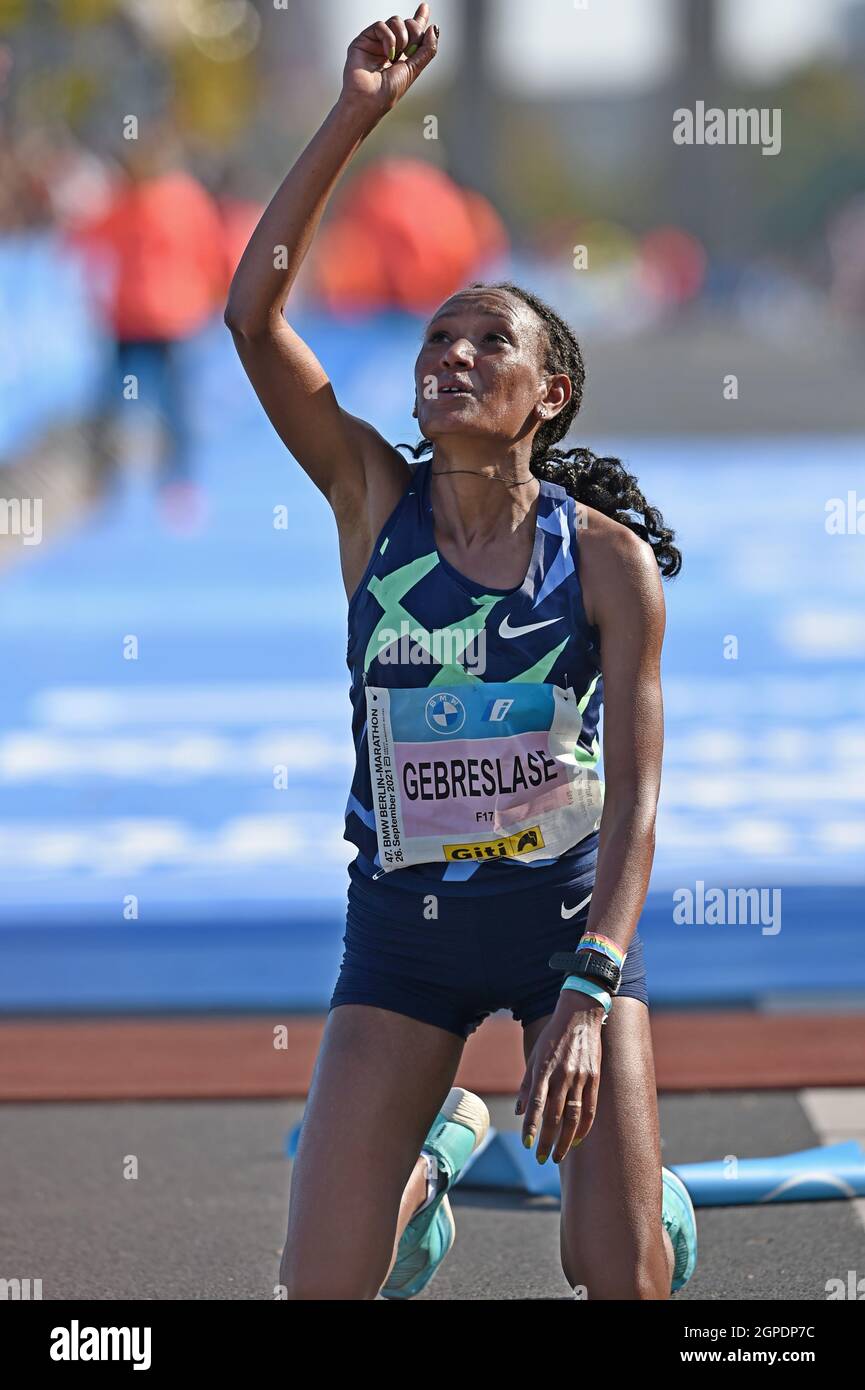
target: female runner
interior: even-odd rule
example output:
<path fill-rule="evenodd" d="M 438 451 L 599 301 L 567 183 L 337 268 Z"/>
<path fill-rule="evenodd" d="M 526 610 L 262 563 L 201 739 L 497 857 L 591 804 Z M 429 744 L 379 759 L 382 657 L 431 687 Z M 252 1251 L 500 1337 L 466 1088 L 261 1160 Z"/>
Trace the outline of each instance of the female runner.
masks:
<path fill-rule="evenodd" d="M 665 620 L 661 581 L 682 565 L 671 533 L 618 460 L 558 449 L 580 406 L 584 372 L 579 346 L 564 321 L 532 293 L 512 284 L 472 285 L 448 298 L 428 323 L 415 367 L 415 413 L 423 436 L 412 465 L 367 422 L 341 409 L 322 365 L 282 315 L 286 299 L 336 183 L 361 143 L 435 58 L 439 33 L 423 3 L 411 18 L 375 22 L 350 43 L 340 96 L 265 210 L 234 277 L 225 316 L 245 369 L 278 435 L 328 500 L 336 519 L 348 615 L 356 769 L 346 810 L 346 836 L 353 844 L 345 951 L 313 1076 L 294 1166 L 282 1278 L 289 1299 L 409 1298 L 427 1285 L 452 1245 L 455 1230 L 447 1193 L 487 1130 L 484 1102 L 453 1084 L 466 1038 L 487 1015 L 506 1006 L 522 1024 L 526 1068 L 517 1103 L 527 1147 L 561 1165 L 561 1260 L 570 1286 L 589 1299 L 665 1299 L 691 1276 L 697 1254 L 693 1208 L 681 1182 L 661 1164 L 655 1078 L 641 945 L 636 930 L 651 873 L 663 740 L 660 658 Z M 595 770 L 601 698 L 605 699 L 604 785 Z"/>

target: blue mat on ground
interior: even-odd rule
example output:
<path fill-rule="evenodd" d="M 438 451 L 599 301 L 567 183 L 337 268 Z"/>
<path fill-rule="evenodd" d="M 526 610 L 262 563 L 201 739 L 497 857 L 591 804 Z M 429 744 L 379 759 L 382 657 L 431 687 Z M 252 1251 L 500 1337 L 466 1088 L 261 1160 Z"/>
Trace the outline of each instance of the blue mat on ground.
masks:
<path fill-rule="evenodd" d="M 728 1159 L 668 1166 L 684 1181 L 695 1207 L 742 1205 L 773 1202 L 843 1199 L 865 1196 L 865 1152 L 856 1140 L 770 1157 L 732 1160 Z M 500 1132 L 491 1127 L 483 1143 L 466 1163 L 458 1183 L 465 1188 L 522 1192 L 531 1196 L 561 1197 L 559 1168 L 549 1160 L 539 1165 L 534 1152 L 523 1148 L 519 1132 Z M 288 1134 L 285 1147 L 288 1157 L 295 1157 L 301 1126 L 297 1125 Z"/>
<path fill-rule="evenodd" d="M 771 1157 L 669 1165 L 685 1183 L 695 1206 L 737 1205 L 767 1202 L 850 1198 L 865 1195 L 865 1152 L 856 1140 L 838 1144 Z M 533 1152 L 523 1147 L 519 1132 L 489 1131 L 486 1141 L 466 1165 L 460 1180 L 465 1187 L 523 1191 L 531 1195 L 560 1196 L 559 1168 L 549 1160 L 541 1166 Z"/>

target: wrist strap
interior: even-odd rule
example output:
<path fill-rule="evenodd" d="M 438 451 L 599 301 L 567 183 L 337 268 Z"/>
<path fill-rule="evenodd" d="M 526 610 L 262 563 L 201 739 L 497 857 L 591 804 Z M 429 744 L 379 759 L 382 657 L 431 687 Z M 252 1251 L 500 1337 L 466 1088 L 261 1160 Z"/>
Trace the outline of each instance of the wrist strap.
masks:
<path fill-rule="evenodd" d="M 611 1009 L 612 1001 L 608 992 L 595 982 L 577 975 L 569 975 L 562 986 L 562 990 L 569 989 L 583 993 L 601 1002 L 604 1008 L 605 1016 L 604 1023 Z"/>

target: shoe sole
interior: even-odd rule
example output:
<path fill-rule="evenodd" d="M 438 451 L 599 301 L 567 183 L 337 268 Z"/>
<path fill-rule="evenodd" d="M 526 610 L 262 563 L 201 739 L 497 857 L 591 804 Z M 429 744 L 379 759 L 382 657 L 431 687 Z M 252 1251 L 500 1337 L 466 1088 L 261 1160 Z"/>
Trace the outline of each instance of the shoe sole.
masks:
<path fill-rule="evenodd" d="M 431 1270 L 427 1264 L 400 1285 L 385 1284 L 380 1291 L 382 1297 L 388 1300 L 400 1301 L 414 1298 L 426 1288 L 436 1276 L 455 1242 L 456 1230 L 451 1206 L 445 1194 L 441 1200 L 435 1219 L 444 1218 L 447 1229 L 446 1247 Z"/>

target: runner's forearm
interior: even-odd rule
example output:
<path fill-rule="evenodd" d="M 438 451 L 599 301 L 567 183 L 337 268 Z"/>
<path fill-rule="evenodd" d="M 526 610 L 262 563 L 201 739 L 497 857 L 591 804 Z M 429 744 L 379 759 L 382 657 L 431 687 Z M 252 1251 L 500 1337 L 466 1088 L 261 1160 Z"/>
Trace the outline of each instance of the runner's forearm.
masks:
<path fill-rule="evenodd" d="M 231 330 L 251 337 L 266 330 L 276 314 L 280 314 L 338 179 L 367 135 L 379 121 L 383 112 L 367 104 L 341 97 L 291 168 L 260 219 L 234 275 L 224 316 Z M 278 248 L 286 248 L 280 258 Z"/>
<path fill-rule="evenodd" d="M 601 823 L 595 883 L 586 931 L 602 933 L 626 953 L 636 932 L 647 894 L 655 848 L 655 809 L 635 806 L 621 810 L 610 819 L 605 812 Z"/>

